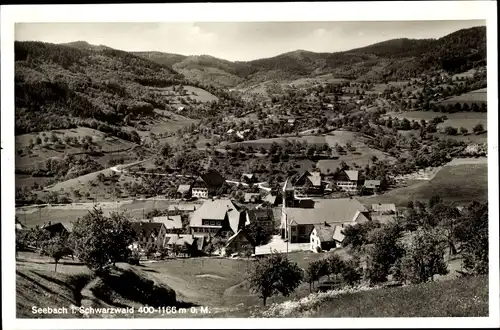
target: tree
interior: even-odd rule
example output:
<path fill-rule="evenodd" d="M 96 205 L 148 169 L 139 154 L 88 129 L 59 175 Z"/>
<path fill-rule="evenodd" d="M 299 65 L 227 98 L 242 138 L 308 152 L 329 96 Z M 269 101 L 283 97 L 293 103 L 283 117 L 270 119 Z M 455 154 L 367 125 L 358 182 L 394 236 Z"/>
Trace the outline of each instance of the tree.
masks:
<path fill-rule="evenodd" d="M 444 275 L 448 273 L 447 265 L 444 259 L 445 250 L 447 246 L 447 240 L 443 232 L 438 228 L 432 228 L 428 229 L 420 228 L 411 234 L 404 245 L 404 251 L 403 255 L 396 263 L 394 273 L 396 279 L 405 282 L 409 282 L 414 284 L 426 282 L 434 279 L 435 274 Z"/>
<path fill-rule="evenodd" d="M 484 126 L 481 124 L 476 124 L 478 125 L 474 126 L 473 131 L 476 135 L 477 134 L 484 132 Z"/>
<path fill-rule="evenodd" d="M 124 256 L 128 254 L 127 247 L 133 242 L 133 237 L 129 229 L 130 225 L 127 220 L 117 215 L 111 215 L 111 217 L 105 217 L 101 209 L 94 208 L 75 222 L 71 236 L 76 255 L 85 264 L 92 270 L 99 271 L 104 269 L 109 265 L 119 260 Z"/>
<path fill-rule="evenodd" d="M 453 127 L 449 126 L 445 127 L 444 131 L 446 135 L 451 135 L 453 136 L 457 134 L 457 129 Z"/>
<path fill-rule="evenodd" d="M 367 261 L 366 275 L 370 283 L 374 284 L 387 281 L 388 276 L 394 263 L 402 256 L 404 250 L 402 248 L 399 242 L 402 228 L 397 224 L 390 223 L 382 226 L 372 231 L 370 239 L 373 243 L 373 246 L 368 250 Z"/>
<path fill-rule="evenodd" d="M 169 143 L 164 143 L 161 148 L 160 151 L 160 155 L 161 155 L 166 158 L 170 156 L 171 156 L 172 152 L 172 148 Z"/>
<path fill-rule="evenodd" d="M 305 272 L 305 279 L 309 284 L 310 288 L 310 292 L 312 292 L 312 288 L 314 287 L 314 282 L 319 281 L 319 279 L 323 276 L 327 274 L 328 270 L 328 266 L 324 259 L 319 259 L 321 260 L 316 260 L 309 263 L 307 268 Z"/>
<path fill-rule="evenodd" d="M 460 128 L 460 133 L 463 135 L 467 135 L 468 133 L 468 129 L 463 127 Z"/>
<path fill-rule="evenodd" d="M 263 305 L 265 306 L 268 298 L 278 294 L 288 297 L 300 284 L 303 279 L 304 274 L 302 269 L 300 269 L 296 263 L 289 260 L 285 254 L 277 253 L 276 252 L 272 254 L 256 261 L 254 266 L 249 275 L 250 285 L 253 291 L 260 295 L 258 296 L 263 299 Z"/>
<path fill-rule="evenodd" d="M 369 233 L 373 230 L 381 226 L 379 222 L 373 221 L 362 223 L 357 223 L 351 226 L 346 226 L 348 227 L 343 228 L 342 232 L 344 235 L 344 239 L 343 244 L 346 246 L 350 246 L 355 249 L 360 247 L 366 244 L 370 243 L 369 238 L 370 238 Z"/>
<path fill-rule="evenodd" d="M 252 239 L 256 247 L 257 246 L 263 245 L 268 243 L 272 236 L 272 232 L 270 232 L 265 229 L 257 222 L 251 222 L 245 229 L 250 238 Z"/>
<path fill-rule="evenodd" d="M 344 282 L 348 285 L 352 286 L 359 283 L 361 281 L 362 275 L 362 267 L 361 269 L 359 258 L 355 257 L 353 258 L 343 262 L 341 270 L 342 278 Z"/>
<path fill-rule="evenodd" d="M 57 272 L 57 265 L 60 259 L 67 255 L 69 251 L 67 240 L 68 238 L 57 235 L 52 238 L 43 242 L 41 245 L 40 254 L 43 255 L 48 256 L 54 259 L 55 263 L 55 267 L 54 271 Z"/>
<path fill-rule="evenodd" d="M 488 205 L 476 202 L 473 202 L 466 207 L 457 221 L 457 225 L 455 228 L 454 235 L 461 245 L 460 248 L 464 258 L 463 260 L 464 274 L 488 274 L 489 253 L 488 220 Z"/>

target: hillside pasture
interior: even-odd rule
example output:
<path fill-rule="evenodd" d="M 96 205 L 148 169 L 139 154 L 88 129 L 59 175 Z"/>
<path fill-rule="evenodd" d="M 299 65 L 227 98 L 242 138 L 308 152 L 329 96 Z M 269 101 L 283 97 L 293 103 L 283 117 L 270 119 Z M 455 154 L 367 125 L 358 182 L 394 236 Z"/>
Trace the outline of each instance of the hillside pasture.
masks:
<path fill-rule="evenodd" d="M 442 113 L 438 112 L 430 111 L 407 111 L 409 112 L 391 113 L 386 113 L 385 118 L 391 117 L 395 117 L 401 119 L 415 120 L 417 121 L 424 120 L 429 121 L 434 118 L 439 117 L 446 116 L 448 119 L 438 125 L 437 127 L 440 128 L 448 126 L 451 126 L 458 129 L 461 127 L 467 128 L 471 132 L 474 126 L 478 124 L 482 124 L 486 130 L 487 126 L 487 113 L 473 112 Z"/>
<path fill-rule="evenodd" d="M 487 88 L 484 88 L 476 90 L 467 93 L 449 98 L 442 101 L 439 103 L 446 105 L 446 104 L 450 104 L 455 105 L 453 104 L 459 103 L 463 104 L 466 103 L 469 105 L 475 103 L 479 105 L 483 103 L 487 103 Z"/>
<path fill-rule="evenodd" d="M 80 145 L 70 144 L 64 142 L 65 137 L 80 139 L 87 136 L 92 138 L 92 145 L 102 152 L 107 153 L 103 159 L 95 158 L 103 167 L 111 159 L 125 157 L 130 154 L 131 149 L 137 147 L 135 143 L 107 135 L 103 132 L 85 127 L 79 127 L 74 129 L 67 129 L 19 135 L 15 137 L 15 144 L 16 150 L 22 150 L 22 154 L 16 154 L 15 165 L 17 169 L 25 169 L 32 168 L 36 163 L 43 162 L 52 157 L 63 157 L 70 154 L 82 154 L 86 152 Z M 41 139 L 42 143 L 33 147 L 31 151 L 31 155 L 26 154 L 30 139 L 35 142 L 38 136 Z M 58 145 L 50 141 L 51 134 L 53 134 L 63 142 Z M 44 141 L 45 136 L 49 138 L 47 142 Z M 119 154 L 125 151 L 127 154 Z"/>
<path fill-rule="evenodd" d="M 409 201 L 426 201 L 435 195 L 439 195 L 444 201 L 455 202 L 461 204 L 476 201 L 483 202 L 488 200 L 488 168 L 487 164 L 460 164 L 458 165 L 449 165 L 445 166 L 436 174 L 432 180 L 426 181 L 422 180 L 408 181 L 407 186 L 394 189 L 381 195 L 365 197 L 359 198 L 362 203 L 394 203 L 401 206 L 405 205 Z"/>
<path fill-rule="evenodd" d="M 183 85 L 185 93 L 181 95 L 177 92 L 173 92 L 173 86 L 162 88 L 150 88 L 151 91 L 157 92 L 170 99 L 171 99 L 172 103 L 180 104 L 179 98 L 186 100 L 188 98 L 201 102 L 206 102 L 217 101 L 218 99 L 216 96 L 203 89 L 196 87 L 188 85 Z M 174 95 L 170 95 L 171 92 Z"/>

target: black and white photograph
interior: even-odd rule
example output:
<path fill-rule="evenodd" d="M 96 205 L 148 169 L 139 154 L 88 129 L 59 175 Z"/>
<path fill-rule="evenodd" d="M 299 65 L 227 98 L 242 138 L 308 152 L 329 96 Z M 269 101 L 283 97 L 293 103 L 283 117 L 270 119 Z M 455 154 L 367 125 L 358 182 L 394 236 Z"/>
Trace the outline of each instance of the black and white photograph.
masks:
<path fill-rule="evenodd" d="M 38 327 L 83 327 L 86 321 L 98 326 L 131 326 L 140 318 L 149 327 L 248 327 L 247 317 L 270 326 L 342 327 L 393 324 L 416 326 L 498 325 L 498 115 L 496 17 L 491 2 L 445 1 L 431 14 L 432 3 L 414 4 L 386 14 L 395 3 L 309 3 L 285 13 L 288 3 L 273 4 L 284 10 L 277 20 L 265 3 L 228 7 L 225 18 L 210 14 L 232 4 L 155 5 L 164 9 L 126 10 L 128 5 L 101 7 L 94 18 L 84 15 L 76 5 L 54 17 L 44 6 L 30 6 L 6 23 L 8 6 L 2 10 L 2 66 L 2 267 L 3 305 L 9 304 L 7 328 Z M 341 5 L 358 9 L 342 18 Z M 315 19 L 304 8 L 317 12 L 332 11 Z M 438 324 L 433 318 L 451 318 Z"/>

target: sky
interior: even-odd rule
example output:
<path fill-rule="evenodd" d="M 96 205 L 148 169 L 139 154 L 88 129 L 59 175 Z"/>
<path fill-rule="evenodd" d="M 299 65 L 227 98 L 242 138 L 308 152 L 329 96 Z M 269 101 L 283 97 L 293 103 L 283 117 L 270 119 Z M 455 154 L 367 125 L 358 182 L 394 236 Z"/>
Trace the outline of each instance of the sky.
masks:
<path fill-rule="evenodd" d="M 86 41 L 91 44 L 107 46 L 126 51 L 156 51 L 186 55 L 209 55 L 233 61 L 245 61 L 275 56 L 284 53 L 301 49 L 316 52 L 337 52 L 365 46 L 375 43 L 396 38 L 439 38 L 460 29 L 486 25 L 485 20 L 464 20 L 460 21 L 396 21 L 374 22 L 363 21 L 337 22 L 248 22 L 186 23 L 182 22 L 160 23 L 19 23 L 15 24 L 15 41 L 41 41 L 55 43 L 63 43 L 75 41 Z"/>

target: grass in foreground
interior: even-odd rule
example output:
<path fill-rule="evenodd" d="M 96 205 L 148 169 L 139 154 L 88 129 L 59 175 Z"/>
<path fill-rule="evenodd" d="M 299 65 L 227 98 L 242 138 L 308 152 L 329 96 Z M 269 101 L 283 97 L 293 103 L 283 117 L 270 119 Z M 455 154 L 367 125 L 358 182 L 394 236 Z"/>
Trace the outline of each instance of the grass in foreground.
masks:
<path fill-rule="evenodd" d="M 264 311 L 255 315 L 259 317 L 488 317 L 488 276 L 482 276 L 478 277 L 462 278 L 447 281 L 427 283 L 413 286 L 376 289 L 352 293 L 336 293 L 332 292 L 312 295 L 298 301 L 276 304 Z"/>

